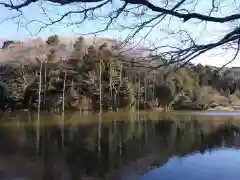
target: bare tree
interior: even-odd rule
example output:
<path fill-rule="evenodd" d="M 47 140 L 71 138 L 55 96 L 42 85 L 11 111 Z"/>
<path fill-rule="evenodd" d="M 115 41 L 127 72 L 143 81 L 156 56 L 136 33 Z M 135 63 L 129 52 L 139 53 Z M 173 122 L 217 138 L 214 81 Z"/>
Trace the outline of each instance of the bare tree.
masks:
<path fill-rule="evenodd" d="M 2 19 L 2 21 L 22 18 L 26 19 L 24 27 L 28 28 L 31 23 L 40 23 L 39 32 L 49 26 L 61 23 L 69 26 L 74 25 L 78 27 L 87 21 L 101 21 L 106 24 L 100 29 L 93 29 L 93 33 L 100 33 L 104 31 L 115 29 L 128 32 L 125 40 L 128 42 L 138 36 L 138 43 L 152 38 L 147 37 L 152 37 L 157 40 L 149 44 L 148 50 L 152 53 L 156 52 L 157 55 L 167 60 L 162 63 L 150 67 L 154 69 L 166 64 L 170 64 L 178 62 L 186 63 L 199 56 L 215 49 L 226 50 L 233 49 L 233 56 L 228 63 L 232 62 L 237 56 L 239 51 L 240 37 L 240 28 L 239 24 L 240 16 L 240 1 L 232 0 L 178 0 L 174 1 L 166 0 L 153 1 L 143 0 L 124 0 L 120 1 L 116 0 L 48 0 L 44 1 L 38 0 L 25 0 L 17 3 L 10 1 L 0 2 L 0 5 L 10 10 L 13 16 Z M 23 13 L 34 4 L 40 6 L 39 11 L 45 15 L 46 19 L 30 19 Z M 50 9 L 51 6 L 58 8 L 66 7 L 62 13 L 53 14 Z M 216 28 L 212 33 L 205 35 L 210 28 Z M 21 21 L 15 20 L 19 23 Z"/>

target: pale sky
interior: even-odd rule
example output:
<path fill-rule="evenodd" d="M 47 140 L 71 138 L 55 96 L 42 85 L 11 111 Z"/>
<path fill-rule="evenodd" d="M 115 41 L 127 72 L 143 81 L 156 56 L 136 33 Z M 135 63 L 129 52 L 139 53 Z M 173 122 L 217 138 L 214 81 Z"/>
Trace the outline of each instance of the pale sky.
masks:
<path fill-rule="evenodd" d="M 43 30 L 38 34 L 36 34 L 41 24 L 39 23 L 33 23 L 28 25 L 28 30 L 23 24 L 31 20 L 39 20 L 47 22 L 47 17 L 43 13 L 40 7 L 40 2 L 23 9 L 24 13 L 24 17 L 20 17 L 20 26 L 18 26 L 19 18 L 14 20 L 15 21 L 4 19 L 12 16 L 17 13 L 8 10 L 0 5 L 0 21 L 4 20 L 0 25 L 0 38 L 24 40 L 29 38 L 38 36 L 45 37 L 55 34 L 66 36 L 80 35 L 92 31 L 102 28 L 104 24 L 104 21 L 96 20 L 98 21 L 89 21 L 83 24 L 78 27 L 74 26 L 69 26 L 62 24 L 58 24 L 54 26 L 51 26 Z M 165 44 L 170 43 L 179 43 L 179 39 L 174 37 L 170 37 L 164 33 L 164 30 L 173 31 L 181 26 L 181 30 L 188 30 L 192 36 L 197 38 L 199 42 L 203 43 L 217 37 L 227 31 L 231 28 L 231 24 L 220 24 L 214 23 L 208 24 L 206 30 L 202 32 L 203 26 L 200 24 L 195 22 L 187 23 L 183 24 L 180 20 L 176 18 L 172 18 L 171 23 L 169 23 L 169 18 L 168 18 L 160 24 L 152 31 L 147 40 L 152 41 L 158 41 Z M 207 64 L 211 65 L 220 66 L 224 64 L 234 56 L 234 52 L 228 51 L 220 55 L 215 54 L 220 52 L 218 51 L 214 51 L 201 56 L 191 62 L 200 62 L 203 64 Z M 59 7 L 53 6 L 48 4 L 48 6 L 43 6 L 47 8 L 46 10 L 51 19 L 57 19 L 58 15 L 56 14 L 62 14 L 70 9 L 71 10 L 75 10 L 76 6 L 71 6 Z M 124 39 L 130 31 L 122 31 L 119 29 L 114 29 L 114 30 L 101 33 L 98 35 L 100 36 Z M 228 15 L 235 10 L 233 6 L 228 3 L 222 4 L 221 14 L 212 14 L 216 16 L 224 15 Z M 205 12 L 210 2 L 209 0 L 201 0 L 202 5 L 201 3 L 196 8 L 198 12 Z M 120 19 L 120 23 L 126 25 L 136 21 L 131 19 L 128 17 Z M 240 60 L 238 57 L 234 62 L 228 66 L 240 66 Z M 143 29 L 137 37 L 137 40 L 147 32 L 147 29 Z M 76 15 L 71 18 L 74 22 L 81 20 L 81 16 L 76 16 Z M 119 0 L 115 0 L 112 5 L 108 10 L 115 6 L 115 7 L 119 4 Z M 0 2 L 6 2 L 6 0 L 0 0 Z M 19 0 L 14 0 L 13 2 L 17 3 Z M 142 45 L 146 46 L 146 43 Z"/>

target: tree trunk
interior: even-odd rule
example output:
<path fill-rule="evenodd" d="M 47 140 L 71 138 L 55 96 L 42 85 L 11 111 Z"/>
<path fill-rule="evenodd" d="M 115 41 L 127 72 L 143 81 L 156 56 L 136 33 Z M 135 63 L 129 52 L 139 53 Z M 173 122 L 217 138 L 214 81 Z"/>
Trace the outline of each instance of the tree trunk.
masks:
<path fill-rule="evenodd" d="M 166 105 L 168 104 L 164 105 L 164 112 L 168 112 L 168 105 Z"/>
<path fill-rule="evenodd" d="M 121 63 L 120 68 L 120 76 L 119 74 L 120 78 L 119 76 L 120 80 L 118 91 L 117 94 L 118 92 L 118 99 L 117 106 L 117 110 L 118 112 L 120 101 L 120 93 L 119 93 L 121 89 L 122 83 L 122 72 L 123 66 L 122 68 L 122 63 L 120 62 Z"/>
<path fill-rule="evenodd" d="M 47 86 L 46 81 L 47 83 L 47 61 L 45 62 L 44 71 L 44 104 L 46 108 L 46 96 Z"/>
<path fill-rule="evenodd" d="M 147 99 L 147 76 L 146 78 L 147 74 L 148 73 L 145 73 L 144 82 L 144 109 L 146 109 Z"/>
<path fill-rule="evenodd" d="M 37 123 L 36 138 L 36 144 L 37 152 L 39 152 L 39 148 L 40 132 L 40 118 L 41 102 L 41 96 L 42 80 L 42 67 L 43 63 L 41 62 L 40 62 L 40 66 L 39 79 L 39 83 L 38 98 L 38 108 Z"/>
<path fill-rule="evenodd" d="M 138 76 L 138 91 L 137 104 L 138 113 L 139 113 L 140 105 L 140 96 L 141 98 L 140 91 L 140 85 L 141 87 L 140 80 L 140 73 Z"/>
<path fill-rule="evenodd" d="M 100 101 L 99 104 L 100 108 L 99 106 L 100 110 L 100 114 L 102 114 L 102 64 L 100 63 L 102 63 L 100 59 L 99 67 L 100 71 L 99 72 L 99 79 L 100 77 L 99 83 L 100 81 L 99 87 L 100 91 L 99 89 L 100 93 L 99 100 Z"/>
<path fill-rule="evenodd" d="M 152 98 L 153 102 L 155 102 L 155 92 L 156 84 L 155 75 L 153 78 L 153 92 L 152 96 L 153 100 Z"/>
<path fill-rule="evenodd" d="M 39 80 L 39 84 L 38 99 L 38 115 L 40 113 L 41 103 L 41 96 L 42 82 L 42 64 L 43 66 L 42 61 L 40 65 Z"/>
<path fill-rule="evenodd" d="M 113 108 L 112 105 L 116 103 L 112 103 L 114 102 L 113 99 L 112 85 L 112 64 L 110 61 L 110 70 L 108 71 L 110 71 L 109 75 L 110 75 L 109 79 L 110 93 L 110 97 L 111 99 L 110 101 L 111 105 L 110 110 L 111 112 Z"/>
<path fill-rule="evenodd" d="M 64 75 L 64 79 L 62 93 L 62 112 L 64 112 L 65 108 L 65 96 L 66 82 L 67 73 L 65 70 Z"/>

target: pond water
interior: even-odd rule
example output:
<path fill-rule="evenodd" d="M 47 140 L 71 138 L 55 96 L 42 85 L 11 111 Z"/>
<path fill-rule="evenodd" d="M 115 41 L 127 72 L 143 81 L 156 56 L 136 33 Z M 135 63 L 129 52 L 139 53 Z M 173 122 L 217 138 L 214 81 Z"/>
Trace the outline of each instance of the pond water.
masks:
<path fill-rule="evenodd" d="M 176 112 L 168 114 L 163 114 L 155 112 L 125 113 L 127 112 L 115 113 L 106 113 L 101 116 L 97 115 L 84 114 L 69 112 L 60 115 L 43 113 L 38 117 L 37 114 L 31 114 L 27 112 L 20 112 L 16 113 L 7 113 L 1 114 L 0 133 L 0 179 L 57 180 L 104 179 L 109 180 L 208 180 L 216 179 L 221 180 L 237 180 L 240 176 L 239 166 L 240 162 L 240 130 L 240 116 L 230 113 L 224 114 L 220 113 Z"/>

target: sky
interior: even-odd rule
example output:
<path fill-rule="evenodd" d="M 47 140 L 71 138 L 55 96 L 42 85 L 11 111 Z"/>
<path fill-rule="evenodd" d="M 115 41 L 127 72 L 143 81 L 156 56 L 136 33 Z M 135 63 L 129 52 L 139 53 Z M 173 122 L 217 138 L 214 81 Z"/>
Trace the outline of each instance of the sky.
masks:
<path fill-rule="evenodd" d="M 0 10 L 1 14 L 0 19 L 0 39 L 12 39 L 23 40 L 40 36 L 45 37 L 55 34 L 63 36 L 68 36 L 79 35 L 102 28 L 105 22 L 98 20 L 88 21 L 78 27 L 61 24 L 50 26 L 44 29 L 39 34 L 37 32 L 41 24 L 40 22 L 28 24 L 26 29 L 26 22 L 33 20 L 48 22 L 48 18 L 43 12 L 40 7 L 40 3 L 35 3 L 26 8 L 23 9 L 24 17 L 6 20 L 8 19 L 5 19 L 16 15 L 16 12 L 11 11 L 0 5 Z M 178 19 L 171 19 L 171 23 L 169 23 L 170 18 L 166 18 L 160 25 L 153 29 L 146 42 L 159 41 L 166 43 L 179 43 L 179 38 L 170 37 L 164 33 L 164 30 L 174 31 L 174 30 L 179 28 L 188 30 L 192 36 L 198 38 L 198 41 L 203 43 L 219 37 L 222 34 L 232 28 L 232 24 L 215 24 L 217 23 L 208 24 L 207 28 L 203 32 L 202 30 L 204 26 L 198 23 L 194 22 L 184 24 Z M 199 63 L 211 65 L 220 66 L 224 64 L 233 57 L 234 53 L 229 50 L 220 55 L 218 51 L 210 52 L 199 57 L 192 62 Z M 44 4 L 43 6 L 48 15 L 53 19 L 59 18 L 58 14 L 62 14 L 70 10 L 76 10 L 76 5 L 74 4 L 70 6 L 58 7 L 54 6 L 51 4 Z M 119 29 L 115 29 L 111 31 L 106 31 L 99 34 L 101 36 L 113 38 L 124 39 L 130 31 L 122 31 Z M 229 3 L 222 3 L 222 12 L 212 15 L 218 16 L 227 14 L 227 15 L 235 10 L 228 0 L 225 1 Z M 196 7 L 197 12 L 206 12 L 206 8 L 208 7 L 210 0 L 201 0 L 201 4 Z M 135 21 L 140 21 L 143 19 L 131 19 L 128 17 L 120 19 L 120 24 L 129 24 Z M 237 58 L 234 62 L 228 66 L 240 66 L 240 58 Z M 81 20 L 81 16 L 77 15 L 70 17 L 75 22 Z M 140 32 L 136 39 L 137 40 L 147 32 L 147 28 Z M 115 0 L 110 8 L 118 7 L 118 0 Z M 13 0 L 13 3 L 17 4 L 18 0 Z M 6 2 L 6 0 L 0 0 L 0 2 Z M 142 42 L 145 47 L 147 44 Z M 155 0 L 156 4 L 159 2 Z"/>

